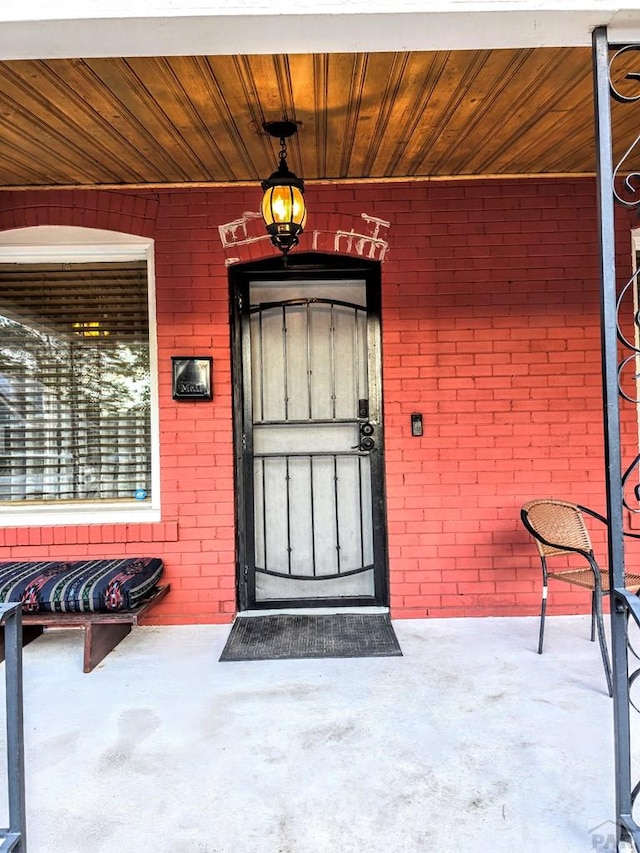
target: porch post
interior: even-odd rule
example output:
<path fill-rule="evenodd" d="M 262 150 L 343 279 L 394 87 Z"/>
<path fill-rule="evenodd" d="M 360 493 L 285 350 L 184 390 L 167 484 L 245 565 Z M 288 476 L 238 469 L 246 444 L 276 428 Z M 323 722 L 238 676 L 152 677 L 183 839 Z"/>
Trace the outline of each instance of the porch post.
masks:
<path fill-rule="evenodd" d="M 629 841 L 631 836 L 626 828 L 633 825 L 631 817 L 632 802 L 631 789 L 629 700 L 626 635 L 627 613 L 614 595 L 614 590 L 624 588 L 623 508 L 618 377 L 617 324 L 614 207 L 613 183 L 614 179 L 609 76 L 609 49 L 606 27 L 598 27 L 593 34 L 593 59 L 600 259 L 601 295 L 601 341 L 603 388 L 604 430 L 608 531 L 608 549 L 610 585 L 614 728 L 616 815 L 619 841 Z"/>
<path fill-rule="evenodd" d="M 3 648 L 6 653 L 5 672 L 5 687 L 7 755 L 6 759 L 9 815 L 9 828 L 0 830 L 5 839 L 0 839 L 0 851 L 12 851 L 12 853 L 26 853 L 27 848 L 26 841 L 25 779 L 24 756 L 23 705 L 22 650 L 22 618 L 20 605 L 15 603 L 5 603 L 0 606 L 0 632 L 3 632 L 2 640 Z"/>

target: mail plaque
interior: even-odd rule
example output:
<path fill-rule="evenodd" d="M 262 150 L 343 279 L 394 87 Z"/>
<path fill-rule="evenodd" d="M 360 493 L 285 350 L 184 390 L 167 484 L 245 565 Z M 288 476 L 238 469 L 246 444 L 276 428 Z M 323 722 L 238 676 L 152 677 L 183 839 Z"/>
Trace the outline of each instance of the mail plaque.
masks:
<path fill-rule="evenodd" d="M 178 400 L 211 400 L 213 392 L 212 383 L 212 358 L 207 356 L 201 357 L 187 357 L 173 356 L 172 361 L 172 377 L 173 399 Z"/>

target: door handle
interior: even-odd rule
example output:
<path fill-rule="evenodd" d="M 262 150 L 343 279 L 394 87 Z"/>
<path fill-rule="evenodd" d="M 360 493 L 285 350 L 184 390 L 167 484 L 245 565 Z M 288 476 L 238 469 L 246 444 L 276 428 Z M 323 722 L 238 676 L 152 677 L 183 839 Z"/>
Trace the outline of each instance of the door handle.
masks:
<path fill-rule="evenodd" d="M 351 447 L 352 450 L 368 451 L 372 450 L 375 446 L 375 442 L 372 438 L 368 437 L 364 437 L 359 444 Z"/>

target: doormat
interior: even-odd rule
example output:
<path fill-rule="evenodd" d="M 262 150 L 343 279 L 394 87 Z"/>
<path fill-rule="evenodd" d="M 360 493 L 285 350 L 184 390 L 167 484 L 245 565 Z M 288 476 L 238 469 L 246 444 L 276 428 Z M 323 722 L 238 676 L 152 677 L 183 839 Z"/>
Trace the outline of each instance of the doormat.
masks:
<path fill-rule="evenodd" d="M 239 661 L 317 658 L 345 658 L 403 656 L 388 614 L 335 614 L 331 615 L 274 615 L 236 618 L 221 657 L 220 662 Z"/>

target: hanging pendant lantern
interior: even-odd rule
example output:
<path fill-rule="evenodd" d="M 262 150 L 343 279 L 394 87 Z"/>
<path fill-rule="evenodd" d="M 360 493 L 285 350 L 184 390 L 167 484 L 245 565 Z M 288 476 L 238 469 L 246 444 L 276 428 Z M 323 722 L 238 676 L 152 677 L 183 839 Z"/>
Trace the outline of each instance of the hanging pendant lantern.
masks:
<path fill-rule="evenodd" d="M 267 179 L 262 182 L 263 196 L 261 209 L 266 228 L 271 238 L 272 243 L 286 255 L 299 241 L 299 235 L 303 232 L 307 217 L 304 199 L 304 182 L 289 170 L 286 159 L 286 140 L 297 132 L 297 125 L 291 121 L 267 122 L 262 126 L 272 136 L 280 139 L 279 168 Z"/>

